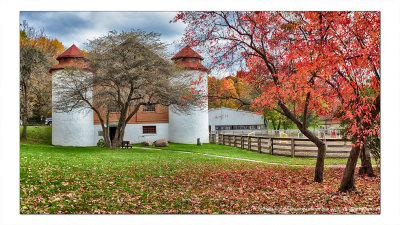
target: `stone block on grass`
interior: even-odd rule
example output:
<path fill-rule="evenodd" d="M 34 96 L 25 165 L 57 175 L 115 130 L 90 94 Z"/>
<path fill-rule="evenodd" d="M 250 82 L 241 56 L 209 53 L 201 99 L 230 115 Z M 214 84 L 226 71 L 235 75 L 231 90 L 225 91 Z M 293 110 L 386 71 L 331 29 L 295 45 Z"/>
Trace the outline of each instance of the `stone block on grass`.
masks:
<path fill-rule="evenodd" d="M 168 141 L 165 139 L 160 139 L 155 141 L 155 146 L 158 147 L 167 147 L 168 145 Z"/>
<path fill-rule="evenodd" d="M 141 141 L 141 146 L 152 146 L 153 144 L 153 142 L 149 141 L 143 141 L 142 143 Z"/>

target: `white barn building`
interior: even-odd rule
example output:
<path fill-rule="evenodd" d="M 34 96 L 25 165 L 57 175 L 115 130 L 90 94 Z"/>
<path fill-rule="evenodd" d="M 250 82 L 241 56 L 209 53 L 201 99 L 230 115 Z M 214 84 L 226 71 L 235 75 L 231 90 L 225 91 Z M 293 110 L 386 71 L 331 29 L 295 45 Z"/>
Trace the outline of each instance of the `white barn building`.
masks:
<path fill-rule="evenodd" d="M 187 114 L 177 113 L 169 107 L 164 107 L 156 105 L 143 106 L 128 123 L 124 135 L 124 140 L 134 143 L 138 143 L 144 141 L 154 141 L 158 139 L 165 139 L 169 141 L 178 143 L 195 144 L 198 138 L 204 143 L 209 143 L 208 118 L 208 100 L 205 99 L 206 104 L 201 107 L 195 108 Z M 90 109 L 81 110 L 77 109 L 70 112 L 59 112 L 53 108 L 52 117 L 52 144 L 63 146 L 95 146 L 99 140 L 103 138 L 102 130 L 96 114 Z M 198 84 L 191 86 L 206 96 L 208 92 L 207 77 L 208 69 L 201 64 L 202 57 L 187 45 L 173 57 L 171 59 L 179 66 L 183 67 L 187 71 L 192 74 L 193 81 L 203 77 Z M 72 66 L 86 70 L 87 76 L 92 76 L 90 69 L 85 62 L 87 61 L 86 55 L 73 44 L 71 47 L 57 57 L 59 64 L 51 68 L 53 87 L 52 93 L 53 93 L 52 99 L 54 103 L 58 101 L 60 96 L 57 96 L 57 92 L 54 88 L 54 84 L 58 82 L 62 82 L 62 78 L 64 72 L 64 68 Z M 115 132 L 119 115 L 115 115 L 111 120 L 107 130 L 112 138 Z M 91 89 L 87 94 L 92 95 Z"/>
<path fill-rule="evenodd" d="M 232 134 L 247 134 L 254 131 L 261 131 L 265 129 L 264 120 L 261 114 L 254 113 L 252 112 L 221 107 L 222 108 L 209 109 L 208 118 L 209 116 L 209 130 L 211 133 Z"/>

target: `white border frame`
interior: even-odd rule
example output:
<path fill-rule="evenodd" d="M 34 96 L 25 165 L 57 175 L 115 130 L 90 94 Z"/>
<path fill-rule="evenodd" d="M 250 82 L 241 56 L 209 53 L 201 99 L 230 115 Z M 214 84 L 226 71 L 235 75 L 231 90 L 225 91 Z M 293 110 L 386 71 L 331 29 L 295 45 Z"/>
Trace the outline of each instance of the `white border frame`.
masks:
<path fill-rule="evenodd" d="M 399 51 L 400 5 L 398 0 L 353 0 L 319 1 L 315 0 L 299 1 L 294 0 L 268 1 L 254 0 L 240 1 L 224 0 L 220 1 L 208 0 L 194 1 L 190 4 L 186 1 L 171 0 L 143 1 L 139 4 L 121 0 L 108 1 L 104 0 L 72 0 L 64 2 L 59 2 L 52 0 L 21 0 L 7 1 L 0 1 L 0 24 L 1 29 L 0 42 L 0 104 L 2 108 L 0 112 L 0 224 L 30 224 L 35 225 L 76 224 L 95 225 L 108 224 L 252 224 L 362 224 L 400 224 L 399 194 L 400 190 L 399 182 L 400 178 L 399 173 L 400 166 L 399 159 L 399 131 L 400 125 L 399 116 L 400 110 L 399 89 L 399 66 L 400 62 Z M 60 215 L 19 215 L 19 127 L 19 90 L 18 86 L 19 64 L 19 30 L 18 25 L 20 11 L 164 11 L 191 10 L 217 10 L 267 10 L 271 11 L 280 10 L 294 11 L 301 10 L 346 10 L 381 11 L 382 25 L 382 141 L 382 166 L 381 215 L 327 215 L 323 216 L 313 215 L 244 215 L 240 216 L 218 215 L 136 215 L 82 216 Z"/>

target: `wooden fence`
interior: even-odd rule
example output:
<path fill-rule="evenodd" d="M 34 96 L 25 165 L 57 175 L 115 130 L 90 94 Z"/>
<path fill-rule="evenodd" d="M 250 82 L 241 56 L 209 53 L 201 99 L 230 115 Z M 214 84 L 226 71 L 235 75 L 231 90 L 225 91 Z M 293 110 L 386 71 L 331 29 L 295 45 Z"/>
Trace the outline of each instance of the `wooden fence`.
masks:
<path fill-rule="evenodd" d="M 300 138 L 288 138 L 272 137 L 254 136 L 250 136 L 215 134 L 210 134 L 210 143 L 218 144 L 236 147 L 262 153 L 268 153 L 274 155 L 279 155 L 295 157 L 316 157 L 318 151 L 317 146 L 308 139 Z M 348 158 L 351 148 L 351 141 L 340 139 L 323 139 L 327 147 L 326 157 L 344 158 Z"/>

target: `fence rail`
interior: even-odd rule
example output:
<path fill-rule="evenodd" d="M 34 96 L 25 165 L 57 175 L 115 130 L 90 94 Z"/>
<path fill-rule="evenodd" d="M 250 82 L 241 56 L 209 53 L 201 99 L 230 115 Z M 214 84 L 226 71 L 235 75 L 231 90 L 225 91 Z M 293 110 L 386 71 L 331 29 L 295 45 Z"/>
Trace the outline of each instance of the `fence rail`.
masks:
<path fill-rule="evenodd" d="M 250 133 L 254 133 L 255 136 L 266 136 L 270 137 L 275 136 L 279 137 L 281 133 L 285 133 L 289 137 L 300 138 L 304 138 L 304 135 L 297 129 L 275 130 L 255 129 L 252 129 L 248 130 L 217 130 L 211 131 L 211 134 L 216 134 L 216 135 L 220 134 L 227 135 L 236 135 L 238 136 L 243 135 L 247 135 Z M 322 139 L 323 138 L 334 138 L 341 139 L 342 135 L 340 129 L 314 129 L 309 131 L 313 132 L 312 133 Z"/>
<path fill-rule="evenodd" d="M 295 157 L 317 157 L 318 150 L 316 145 L 308 139 L 302 138 L 285 138 L 275 137 L 255 136 L 251 136 L 224 134 L 210 134 L 210 143 L 218 144 L 236 147 L 249 150 L 250 151 L 255 151 L 261 153 L 268 153 L 274 155 L 279 155 Z M 348 140 L 327 138 L 323 140 L 327 146 L 326 157 L 337 158 L 347 158 L 351 150 L 351 142 Z"/>

